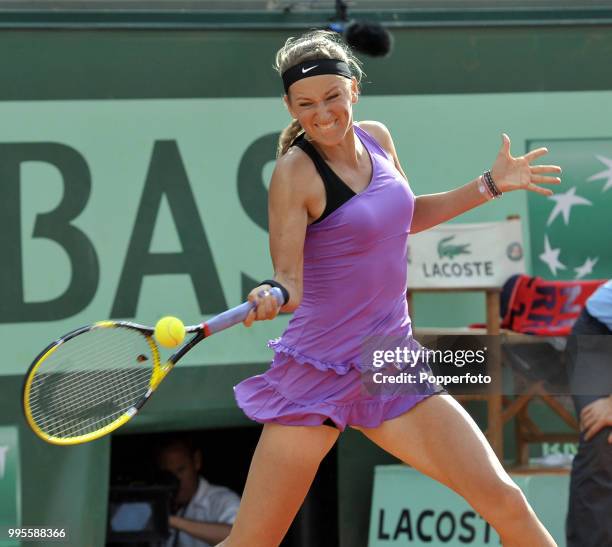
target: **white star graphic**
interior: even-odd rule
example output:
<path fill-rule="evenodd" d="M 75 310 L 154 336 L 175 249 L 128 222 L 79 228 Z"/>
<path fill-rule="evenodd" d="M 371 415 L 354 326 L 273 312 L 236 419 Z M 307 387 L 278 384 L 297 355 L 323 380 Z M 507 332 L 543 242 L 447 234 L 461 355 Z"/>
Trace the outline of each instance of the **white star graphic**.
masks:
<path fill-rule="evenodd" d="M 606 165 L 607 169 L 600 172 L 589 177 L 587 180 L 588 182 L 596 180 L 607 179 L 606 183 L 601 191 L 604 192 L 612 187 L 612 159 L 602 156 L 596 155 L 597 159 Z"/>
<path fill-rule="evenodd" d="M 540 260 L 547 264 L 551 271 L 554 276 L 558 275 L 557 274 L 557 269 L 566 269 L 566 266 L 561 263 L 558 259 L 559 254 L 561 250 L 560 248 L 555 249 L 551 249 L 547 234 L 545 236 L 544 245 L 545 249 L 543 253 L 539 255 Z"/>
<path fill-rule="evenodd" d="M 575 279 L 580 279 L 585 276 L 591 274 L 594 267 L 598 261 L 599 257 L 592 259 L 587 257 L 585 263 L 581 266 L 574 269 L 576 273 Z"/>
<path fill-rule="evenodd" d="M 550 226 L 555 219 L 560 214 L 562 214 L 566 226 L 569 224 L 569 219 L 571 207 L 575 205 L 593 205 L 592 202 L 580 196 L 575 195 L 576 193 L 576 187 L 572 187 L 567 192 L 553 195 L 547 198 L 556 202 L 555 206 L 550 214 L 547 222 L 547 226 Z"/>

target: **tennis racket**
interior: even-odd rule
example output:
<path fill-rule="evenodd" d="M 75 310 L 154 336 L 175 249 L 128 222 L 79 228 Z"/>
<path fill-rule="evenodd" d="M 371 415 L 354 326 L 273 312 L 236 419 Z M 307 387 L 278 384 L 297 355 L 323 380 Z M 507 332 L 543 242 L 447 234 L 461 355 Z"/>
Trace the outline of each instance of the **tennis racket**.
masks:
<path fill-rule="evenodd" d="M 203 339 L 243 321 L 257 304 L 246 302 L 216 316 L 202 324 L 186 327 L 186 333 L 193 335 L 164 362 L 161 361 L 159 349 L 153 337 L 154 328 L 130 322 L 116 321 L 103 321 L 74 330 L 54 341 L 39 354 L 30 366 L 25 376 L 23 392 L 23 408 L 27 422 L 35 434 L 48 443 L 59 445 L 74 445 L 95 440 L 119 428 L 135 416 L 180 359 Z M 284 299 L 279 288 L 271 288 L 270 292 L 281 306 Z"/>

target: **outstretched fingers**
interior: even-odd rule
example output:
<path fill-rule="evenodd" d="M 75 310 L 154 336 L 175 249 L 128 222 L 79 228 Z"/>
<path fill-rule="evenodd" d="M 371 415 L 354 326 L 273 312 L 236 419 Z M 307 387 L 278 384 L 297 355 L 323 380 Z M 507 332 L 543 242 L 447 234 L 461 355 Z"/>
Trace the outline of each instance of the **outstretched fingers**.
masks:
<path fill-rule="evenodd" d="M 531 174 L 540 173 L 562 173 L 561 167 L 556 165 L 535 165 L 530 166 Z"/>
<path fill-rule="evenodd" d="M 529 166 L 530 172 L 530 182 L 526 189 L 532 191 L 533 191 L 542 195 L 549 196 L 553 194 L 552 190 L 542 188 L 536 185 L 541 184 L 549 184 L 556 185 L 561 183 L 561 179 L 556 176 L 544 175 L 543 173 L 549 174 L 554 173 L 560 174 L 562 172 L 561 167 L 554 165 L 536 165 L 534 166 Z M 532 152 L 543 151 L 541 155 L 546 153 L 546 148 L 541 148 Z"/>
<path fill-rule="evenodd" d="M 531 182 L 533 183 L 544 184 L 560 184 L 561 180 L 559 177 L 546 176 L 538 175 L 532 175 L 531 178 Z"/>
<path fill-rule="evenodd" d="M 527 185 L 526 190 L 532 191 L 545 196 L 549 196 L 553 195 L 553 191 L 549 189 L 538 186 L 532 182 L 531 182 Z"/>
<path fill-rule="evenodd" d="M 524 155 L 524 158 L 528 160 L 529 163 L 538 158 L 543 156 L 548 153 L 548 149 L 544 147 L 543 147 L 531 151 Z"/>

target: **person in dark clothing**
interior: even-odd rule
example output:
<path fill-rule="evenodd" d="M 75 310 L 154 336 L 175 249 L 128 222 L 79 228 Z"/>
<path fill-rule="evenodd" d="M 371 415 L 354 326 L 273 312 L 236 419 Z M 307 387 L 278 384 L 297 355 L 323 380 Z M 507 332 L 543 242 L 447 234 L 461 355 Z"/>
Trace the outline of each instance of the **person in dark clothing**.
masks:
<path fill-rule="evenodd" d="M 612 545 L 612 280 L 608 280 L 590 297 L 581 315 L 573 326 L 572 335 L 568 342 L 568 359 L 573 402 L 580 420 L 580 438 L 578 452 L 574 459 L 571 472 L 569 504 L 566 525 L 567 547 L 600 547 Z"/>

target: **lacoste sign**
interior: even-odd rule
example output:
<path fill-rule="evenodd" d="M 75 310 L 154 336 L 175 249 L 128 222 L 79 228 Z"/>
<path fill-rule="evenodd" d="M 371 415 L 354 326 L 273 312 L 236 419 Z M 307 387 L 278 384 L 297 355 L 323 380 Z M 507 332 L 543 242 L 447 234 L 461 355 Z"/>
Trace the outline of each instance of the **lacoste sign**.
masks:
<path fill-rule="evenodd" d="M 462 224 L 445 224 L 409 237 L 409 253 L 408 286 L 412 288 L 499 287 L 513 274 L 525 272 L 521 225 L 520 220 L 514 219 L 509 221 Z"/>
<path fill-rule="evenodd" d="M 469 243 L 463 244 L 452 244 L 451 241 L 457 236 L 453 235 L 448 237 L 442 238 L 439 242 L 437 247 L 439 259 L 446 257 L 453 259 L 456 255 L 465 254 L 471 254 L 469 250 Z"/>

